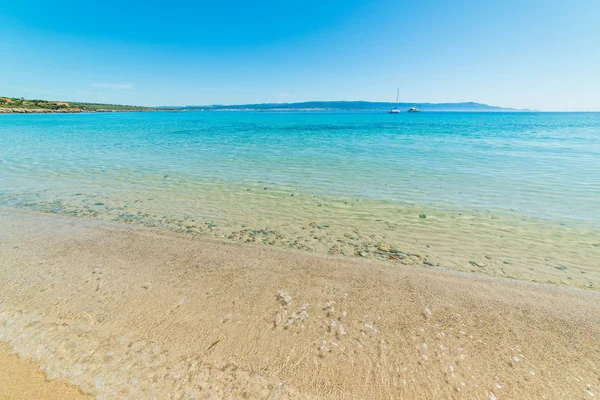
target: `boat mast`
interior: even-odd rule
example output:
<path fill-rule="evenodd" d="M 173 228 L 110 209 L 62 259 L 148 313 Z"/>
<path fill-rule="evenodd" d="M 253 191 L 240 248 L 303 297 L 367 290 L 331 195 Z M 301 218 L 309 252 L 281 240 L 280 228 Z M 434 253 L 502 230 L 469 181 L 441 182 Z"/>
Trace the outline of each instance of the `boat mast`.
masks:
<path fill-rule="evenodd" d="M 399 88 L 397 88 L 397 97 L 396 104 L 396 108 L 398 107 L 399 93 Z"/>

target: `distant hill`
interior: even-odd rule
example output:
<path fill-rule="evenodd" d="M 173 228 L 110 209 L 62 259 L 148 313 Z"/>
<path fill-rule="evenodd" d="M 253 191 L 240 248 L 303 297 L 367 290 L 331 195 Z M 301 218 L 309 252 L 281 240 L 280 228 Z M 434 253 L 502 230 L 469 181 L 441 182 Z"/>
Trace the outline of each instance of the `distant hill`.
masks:
<path fill-rule="evenodd" d="M 18 98 L 0 97 L 0 113 L 69 113 L 92 112 L 107 112 L 130 111 L 155 111 L 155 108 L 137 106 L 121 105 L 72 102 L 54 101 Z"/>
<path fill-rule="evenodd" d="M 193 106 L 178 107 L 174 106 L 150 107 L 123 105 L 55 101 L 43 100 L 32 100 L 21 98 L 0 97 L 0 113 L 69 113 L 92 112 L 157 111 L 320 111 L 372 111 L 376 112 L 384 111 L 396 106 L 396 103 L 384 102 L 350 101 L 315 101 L 292 103 L 275 103 L 227 105 Z M 398 108 L 403 111 L 413 106 L 418 108 L 422 111 L 443 111 L 466 112 L 470 111 L 491 112 L 526 111 L 487 105 L 473 102 L 465 102 L 461 103 L 398 103 Z"/>
<path fill-rule="evenodd" d="M 274 103 L 231 105 L 194 106 L 174 107 L 160 107 L 165 108 L 181 110 L 254 110 L 274 111 L 279 110 L 283 111 L 288 110 L 319 110 L 376 111 L 387 110 L 396 106 L 396 103 L 384 102 L 350 101 L 308 101 L 310 102 L 286 103 Z M 406 110 L 410 107 L 416 107 L 423 111 L 521 111 L 525 111 L 471 102 L 465 102 L 461 103 L 398 103 L 399 110 Z"/>

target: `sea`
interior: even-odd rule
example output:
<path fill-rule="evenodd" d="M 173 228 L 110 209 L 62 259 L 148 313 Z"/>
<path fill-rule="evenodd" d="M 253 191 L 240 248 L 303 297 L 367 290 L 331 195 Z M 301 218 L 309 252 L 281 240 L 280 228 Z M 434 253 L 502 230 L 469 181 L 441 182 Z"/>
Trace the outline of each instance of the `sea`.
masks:
<path fill-rule="evenodd" d="M 427 265 L 495 274 L 502 274 L 485 256 L 503 242 L 512 264 L 526 258 L 522 251 L 540 252 L 540 266 L 553 270 L 543 278 L 565 283 L 564 275 L 570 260 L 595 270 L 600 244 L 600 113 L 482 112 L 432 112 L 389 114 L 382 112 L 147 112 L 72 114 L 0 115 L 0 206 L 132 224 L 190 234 L 328 254 L 399 261 L 418 251 L 422 259 L 431 255 Z M 576 258 L 552 260 L 551 249 L 576 249 Z M 500 232 L 510 232 L 510 243 L 504 243 Z M 497 254 L 498 265 L 507 261 Z"/>

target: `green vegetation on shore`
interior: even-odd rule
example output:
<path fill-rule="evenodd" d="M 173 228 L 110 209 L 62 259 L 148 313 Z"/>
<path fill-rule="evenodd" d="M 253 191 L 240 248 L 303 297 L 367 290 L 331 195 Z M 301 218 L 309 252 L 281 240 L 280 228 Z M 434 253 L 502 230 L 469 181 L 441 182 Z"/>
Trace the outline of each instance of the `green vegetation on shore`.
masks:
<path fill-rule="evenodd" d="M 32 99 L 0 97 L 0 112 L 13 112 L 17 113 L 40 112 L 106 112 L 129 111 L 154 111 L 158 109 L 154 108 L 138 106 L 90 103 L 54 101 Z"/>

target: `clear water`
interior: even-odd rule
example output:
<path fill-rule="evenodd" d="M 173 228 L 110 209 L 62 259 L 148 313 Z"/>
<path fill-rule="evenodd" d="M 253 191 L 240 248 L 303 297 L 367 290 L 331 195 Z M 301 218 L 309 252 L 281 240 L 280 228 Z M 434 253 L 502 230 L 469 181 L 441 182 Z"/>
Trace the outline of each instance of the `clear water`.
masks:
<path fill-rule="evenodd" d="M 389 115 L 385 113 L 301 113 L 197 112 L 193 113 L 129 113 L 61 115 L 0 115 L 0 206 L 144 225 L 186 233 L 336 255 L 364 257 L 403 263 L 590 288 L 600 286 L 600 113 L 430 113 Z"/>
<path fill-rule="evenodd" d="M 128 183 L 147 188 L 147 195 L 166 184 L 177 186 L 181 196 L 190 196 L 212 184 L 254 184 L 340 198 L 374 199 L 387 201 L 479 210 L 492 210 L 557 221 L 578 221 L 600 226 L 600 113 L 428 113 L 395 115 L 367 113 L 289 113 L 199 112 L 195 113 L 135 113 L 68 115 L 6 115 L 0 117 L 0 196 L 15 198 L 46 190 L 66 194 L 75 191 L 97 192 L 126 190 Z"/>

